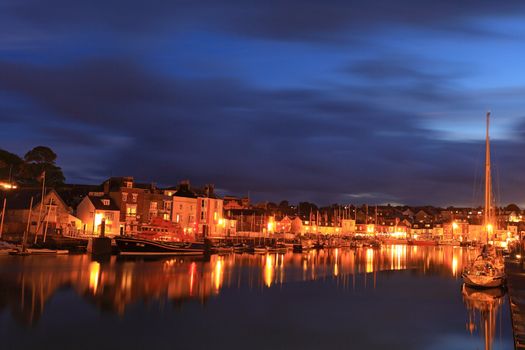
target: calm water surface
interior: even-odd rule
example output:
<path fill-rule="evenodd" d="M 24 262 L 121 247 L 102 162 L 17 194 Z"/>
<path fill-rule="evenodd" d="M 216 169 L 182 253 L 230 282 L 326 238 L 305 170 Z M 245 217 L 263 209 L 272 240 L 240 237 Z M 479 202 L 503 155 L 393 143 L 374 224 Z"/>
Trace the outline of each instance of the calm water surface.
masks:
<path fill-rule="evenodd" d="M 5 349 L 110 349 L 183 348 L 212 349 L 513 349 L 513 344 L 507 296 L 500 292 L 485 293 L 462 289 L 461 271 L 468 258 L 469 250 L 456 247 L 385 246 L 379 250 L 365 249 L 336 249 L 317 252 L 257 255 L 237 254 L 190 259 L 175 258 L 151 260 L 111 258 L 105 261 L 94 261 L 87 255 L 44 257 L 22 257 L 0 256 L 0 348 Z"/>

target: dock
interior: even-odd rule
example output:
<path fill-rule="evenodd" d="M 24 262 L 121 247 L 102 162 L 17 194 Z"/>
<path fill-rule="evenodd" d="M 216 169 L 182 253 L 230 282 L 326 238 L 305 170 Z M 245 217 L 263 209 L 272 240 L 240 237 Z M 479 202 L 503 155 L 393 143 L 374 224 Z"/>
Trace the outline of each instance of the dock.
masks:
<path fill-rule="evenodd" d="M 514 262 L 508 261 L 505 266 L 507 277 L 507 283 L 513 332 L 515 349 L 525 349 L 525 261 L 520 262 L 516 261 Z"/>

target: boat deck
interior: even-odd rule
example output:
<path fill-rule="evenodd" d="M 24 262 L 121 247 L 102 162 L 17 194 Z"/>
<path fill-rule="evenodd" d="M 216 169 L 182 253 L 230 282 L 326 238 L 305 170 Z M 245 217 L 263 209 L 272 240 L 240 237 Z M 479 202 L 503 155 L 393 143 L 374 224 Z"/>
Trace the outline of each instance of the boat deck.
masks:
<path fill-rule="evenodd" d="M 520 264 L 515 262 L 507 262 L 505 267 L 507 278 L 507 283 L 511 315 L 515 349 L 525 349 L 525 261 Z"/>

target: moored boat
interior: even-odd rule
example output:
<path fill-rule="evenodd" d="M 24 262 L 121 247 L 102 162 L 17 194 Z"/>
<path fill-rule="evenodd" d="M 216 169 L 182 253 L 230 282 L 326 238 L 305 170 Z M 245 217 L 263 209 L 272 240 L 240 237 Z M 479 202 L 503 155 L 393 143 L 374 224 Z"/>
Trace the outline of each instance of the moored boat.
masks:
<path fill-rule="evenodd" d="M 480 256 L 476 261 L 465 269 L 462 274 L 462 277 L 465 284 L 471 287 L 478 288 L 495 288 L 502 287 L 505 282 L 505 273 L 494 263 L 487 259 Z"/>
<path fill-rule="evenodd" d="M 489 244 L 489 236 L 492 235 L 494 227 L 493 223 L 495 222 L 492 204 L 491 162 L 490 157 L 489 124 L 490 126 L 490 113 L 487 113 L 486 120 L 486 131 L 485 174 L 485 195 L 484 224 L 485 244 L 480 255 L 468 266 L 464 270 L 462 274 L 463 279 L 466 284 L 472 287 L 479 288 L 490 288 L 501 287 L 504 285 L 506 276 L 504 270 L 504 265 L 502 257 L 498 256 L 495 247 Z"/>
<path fill-rule="evenodd" d="M 285 244 L 279 243 L 276 244 L 268 247 L 267 248 L 267 252 L 272 253 L 285 253 L 287 252 L 287 248 Z"/>
<path fill-rule="evenodd" d="M 266 246 L 258 246 L 254 247 L 254 253 L 260 254 L 264 254 L 267 253 L 268 250 Z"/>
<path fill-rule="evenodd" d="M 433 239 L 408 239 L 407 242 L 408 245 L 425 246 L 434 246 L 438 245 L 438 241 Z"/>
<path fill-rule="evenodd" d="M 179 242 L 159 241 L 147 239 L 128 236 L 119 236 L 114 238 L 120 255 L 198 255 L 203 255 L 206 251 L 206 246 L 204 242 Z"/>

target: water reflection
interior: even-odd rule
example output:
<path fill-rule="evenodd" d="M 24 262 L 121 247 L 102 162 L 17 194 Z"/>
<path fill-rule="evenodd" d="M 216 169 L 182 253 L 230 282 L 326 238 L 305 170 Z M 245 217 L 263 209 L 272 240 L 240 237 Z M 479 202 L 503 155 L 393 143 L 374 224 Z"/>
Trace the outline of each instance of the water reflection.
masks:
<path fill-rule="evenodd" d="M 505 291 L 500 288 L 496 288 L 484 290 L 475 289 L 462 285 L 462 294 L 464 302 L 468 311 L 468 315 L 466 327 L 471 334 L 478 332 L 484 339 L 485 350 L 491 350 L 493 345 L 496 333 L 498 315 L 500 315 L 501 307 L 504 302 Z"/>
<path fill-rule="evenodd" d="M 81 296 L 103 310 L 124 314 L 128 306 L 136 302 L 152 300 L 161 301 L 168 300 L 178 304 L 192 299 L 204 304 L 208 298 L 219 294 L 223 288 L 269 288 L 286 283 L 311 281 L 329 278 L 336 281 L 340 288 L 356 288 L 356 277 L 362 276 L 364 288 L 377 288 L 377 272 L 383 271 L 412 269 L 414 274 L 428 274 L 458 278 L 458 273 L 466 262 L 466 255 L 464 249 L 449 247 L 423 247 L 399 245 L 385 247 L 376 250 L 368 248 L 354 250 L 344 249 L 313 251 L 301 254 L 269 254 L 263 255 L 235 254 L 202 259 L 174 258 L 149 261 L 145 260 L 122 260 L 114 256 L 108 261 L 93 261 L 86 255 L 55 257 L 28 257 L 21 259 L 13 257 L 5 257 L 0 260 L 0 283 L 4 286 L 0 305 L 8 305 L 14 318 L 25 324 L 34 324 L 40 317 L 47 301 L 56 291 L 66 287 L 72 288 Z M 372 275 L 373 284 L 368 281 L 368 275 Z"/>

